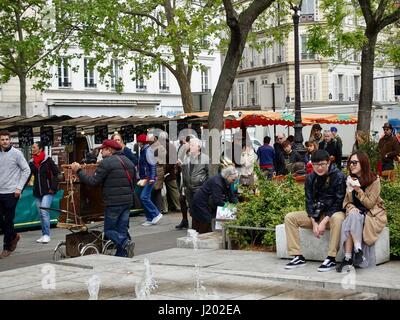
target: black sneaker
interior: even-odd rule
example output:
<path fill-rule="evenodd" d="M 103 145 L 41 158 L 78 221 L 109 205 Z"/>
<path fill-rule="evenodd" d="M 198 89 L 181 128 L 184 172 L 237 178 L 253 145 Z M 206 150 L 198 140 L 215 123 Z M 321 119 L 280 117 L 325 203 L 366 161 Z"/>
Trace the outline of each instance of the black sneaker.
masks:
<path fill-rule="evenodd" d="M 176 226 L 175 227 L 175 228 L 180 230 L 184 229 L 188 229 L 188 220 L 182 220 L 180 224 Z"/>
<path fill-rule="evenodd" d="M 126 243 L 125 249 L 127 253 L 127 257 L 130 258 L 132 258 L 134 256 L 134 252 L 135 244 L 133 241 L 129 240 L 128 239 L 127 245 Z"/>
<path fill-rule="evenodd" d="M 347 260 L 345 257 L 342 262 L 337 266 L 336 271 L 340 273 L 345 269 L 348 272 L 350 272 L 350 266 L 354 265 L 353 264 L 353 260 L 351 258 Z"/>
<path fill-rule="evenodd" d="M 355 266 L 359 266 L 363 261 L 364 259 L 363 255 L 363 251 L 361 249 L 357 249 L 359 250 L 355 252 L 354 257 L 354 264 Z"/>
<path fill-rule="evenodd" d="M 334 270 L 336 267 L 336 262 L 334 258 L 327 257 L 317 270 L 320 272 L 324 272 Z"/>
<path fill-rule="evenodd" d="M 285 269 L 293 269 L 299 267 L 305 266 L 306 265 L 306 261 L 304 257 L 302 256 L 296 255 L 287 265 L 286 263 Z"/>

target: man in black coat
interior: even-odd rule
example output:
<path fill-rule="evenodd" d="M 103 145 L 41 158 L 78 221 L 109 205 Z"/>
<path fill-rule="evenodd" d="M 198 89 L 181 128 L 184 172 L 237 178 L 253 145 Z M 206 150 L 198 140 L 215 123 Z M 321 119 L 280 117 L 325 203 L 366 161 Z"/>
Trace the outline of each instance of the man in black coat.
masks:
<path fill-rule="evenodd" d="M 74 162 L 71 166 L 72 170 L 78 173 L 81 182 L 93 186 L 102 184 L 102 189 L 105 205 L 106 203 L 104 218 L 104 232 L 106 238 L 113 241 L 117 248 L 116 256 L 124 256 L 133 257 L 134 242 L 128 239 L 128 225 L 130 209 L 133 203 L 134 181 L 134 167 L 132 162 L 122 153 L 120 143 L 107 138 L 99 148 L 101 150 L 103 159 L 99 164 L 93 176 L 88 176 L 82 171 L 79 163 Z"/>
<path fill-rule="evenodd" d="M 324 150 L 318 150 L 312 154 L 313 172 L 307 176 L 305 184 L 306 208 L 306 212 L 302 211 L 288 213 L 285 217 L 285 227 L 288 250 L 288 254 L 295 257 L 285 266 L 286 270 L 306 265 L 306 260 L 301 253 L 299 233 L 299 227 L 312 229 L 315 237 L 319 239 L 328 227 L 330 230 L 330 235 L 328 252 L 328 256 L 317 270 L 321 272 L 334 270 L 336 266 L 335 258 L 339 248 L 341 228 L 345 215 L 342 210 L 344 197 L 346 192 L 346 176 L 334 165 L 331 162 L 329 154 Z"/>
<path fill-rule="evenodd" d="M 202 185 L 196 192 L 193 197 L 191 213 L 192 213 L 192 226 L 198 233 L 206 233 L 212 231 L 211 221 L 216 215 L 217 206 L 224 206 L 225 202 L 236 203 L 236 198 L 232 191 L 231 186 L 238 178 L 238 171 L 233 167 L 228 167 L 220 171 L 221 173 L 208 179 Z"/>

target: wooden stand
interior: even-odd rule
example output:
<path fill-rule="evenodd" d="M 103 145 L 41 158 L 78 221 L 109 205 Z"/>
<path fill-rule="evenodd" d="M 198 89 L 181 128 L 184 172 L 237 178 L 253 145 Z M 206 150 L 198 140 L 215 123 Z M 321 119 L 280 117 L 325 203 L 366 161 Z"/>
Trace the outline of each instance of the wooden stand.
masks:
<path fill-rule="evenodd" d="M 69 165 L 62 165 L 65 181 L 61 182 L 59 186 L 64 192 L 64 196 L 60 203 L 60 209 L 67 211 L 60 215 L 59 222 L 60 227 L 71 224 L 77 226 L 81 226 L 88 222 L 103 220 L 105 206 L 103 200 L 101 186 L 92 187 L 80 182 L 78 177 L 73 173 Z M 84 165 L 82 168 L 87 175 L 93 175 L 98 164 Z"/>

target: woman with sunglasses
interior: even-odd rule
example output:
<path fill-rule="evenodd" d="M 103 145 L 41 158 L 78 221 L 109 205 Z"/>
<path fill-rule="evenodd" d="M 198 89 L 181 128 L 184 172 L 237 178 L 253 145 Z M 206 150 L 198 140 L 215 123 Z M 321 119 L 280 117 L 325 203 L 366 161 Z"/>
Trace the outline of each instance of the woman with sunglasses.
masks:
<path fill-rule="evenodd" d="M 381 187 L 379 178 L 371 170 L 368 157 L 364 152 L 358 151 L 351 155 L 348 161 L 347 166 L 350 175 L 347 179 L 347 186 L 346 195 L 343 204 L 346 213 L 346 217 L 342 224 L 341 237 L 340 243 L 343 249 L 345 256 L 342 262 L 337 268 L 337 272 L 342 272 L 343 268 L 347 269 L 351 265 L 364 268 L 376 265 L 375 253 L 375 249 L 374 245 L 387 222 L 387 216 L 380 194 Z"/>

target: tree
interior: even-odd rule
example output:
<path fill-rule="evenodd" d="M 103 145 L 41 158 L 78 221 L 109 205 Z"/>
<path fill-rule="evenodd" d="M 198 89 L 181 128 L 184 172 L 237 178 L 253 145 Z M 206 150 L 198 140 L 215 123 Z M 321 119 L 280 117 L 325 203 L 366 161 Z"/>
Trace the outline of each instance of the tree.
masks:
<path fill-rule="evenodd" d="M 35 84 L 35 89 L 43 89 L 47 84 L 46 79 L 52 78 L 48 66 L 54 63 L 58 52 L 62 49 L 65 44 L 67 39 L 72 35 L 73 29 L 69 28 L 59 29 L 57 27 L 54 13 L 56 12 L 54 4 L 44 0 L 1 0 L 0 6 L 0 83 L 6 83 L 13 77 L 18 77 L 20 84 L 20 115 L 27 116 L 26 102 L 27 78 L 38 77 L 39 79 Z"/>
<path fill-rule="evenodd" d="M 157 70 L 161 65 L 166 67 L 176 79 L 180 88 L 182 103 L 185 112 L 192 112 L 193 106 L 191 83 L 193 68 L 202 69 L 203 67 L 198 60 L 199 55 L 205 50 L 211 54 L 216 48 L 215 44 L 220 26 L 218 15 L 221 0 L 183 0 L 179 1 L 171 0 L 132 0 L 126 1 L 108 0 L 67 1 L 64 9 L 76 17 L 79 22 L 76 26 L 79 31 L 80 45 L 87 54 L 96 55 L 94 60 L 97 65 L 103 80 L 111 70 L 106 64 L 110 58 L 117 59 L 121 62 L 133 61 L 136 67 L 131 70 L 132 80 L 141 80 Z M 120 81 L 119 86 L 120 92 L 124 87 Z"/>
<path fill-rule="evenodd" d="M 311 50 L 324 54 L 326 56 L 332 56 L 338 49 L 346 51 L 350 49 L 361 50 L 361 88 L 359 100 L 358 121 L 357 130 L 370 131 L 373 94 L 373 73 L 376 60 L 376 51 L 379 40 L 379 35 L 385 41 L 386 36 L 382 36 L 384 30 L 396 24 L 400 19 L 400 7 L 397 0 L 360 0 L 356 1 L 336 0 L 321 0 L 321 8 L 325 15 L 326 23 L 322 25 L 315 26 L 310 29 L 310 39 L 308 45 Z M 343 27 L 343 22 L 346 16 L 354 14 L 354 7 L 356 15 L 363 18 L 365 25 L 359 25 L 353 30 L 345 30 Z M 399 50 L 395 47 L 386 45 L 387 49 L 391 48 L 391 52 L 392 62 L 398 59 Z M 395 28 L 395 33 L 398 39 L 399 29 Z"/>
<path fill-rule="evenodd" d="M 223 125 L 223 114 L 227 100 L 236 76 L 236 72 L 240 62 L 246 43 L 249 34 L 255 21 L 266 9 L 270 7 L 274 0 L 257 0 L 244 2 L 247 4 L 239 14 L 234 7 L 234 1 L 228 0 L 223 0 L 226 18 L 226 22 L 230 31 L 228 48 L 214 95 L 213 96 L 210 108 L 208 124 L 210 130 L 215 128 L 222 131 Z"/>

